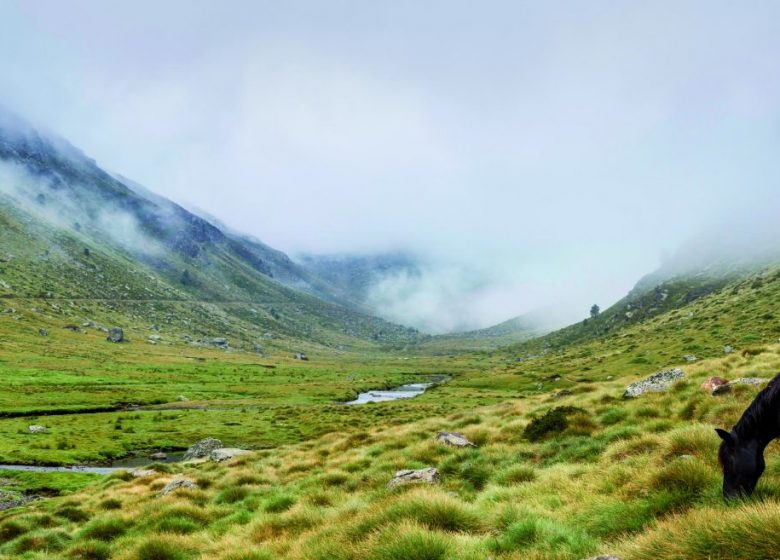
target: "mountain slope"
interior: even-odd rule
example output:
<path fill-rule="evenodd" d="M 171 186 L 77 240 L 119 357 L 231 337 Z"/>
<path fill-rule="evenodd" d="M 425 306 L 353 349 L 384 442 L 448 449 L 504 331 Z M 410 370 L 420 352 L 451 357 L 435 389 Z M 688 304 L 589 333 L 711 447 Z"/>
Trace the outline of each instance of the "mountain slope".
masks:
<path fill-rule="evenodd" d="M 284 255 L 258 243 L 224 231 L 170 201 L 127 186 L 63 140 L 43 135 L 16 117 L 5 114 L 0 120 L 0 218 L 2 225 L 0 252 L 5 254 L 0 287 L 0 296 L 10 298 L 70 299 L 112 301 L 111 305 L 128 313 L 139 302 L 149 302 L 150 324 L 170 315 L 182 333 L 239 337 L 251 348 L 252 340 L 268 331 L 289 341 L 302 340 L 330 346 L 372 343 L 395 344 L 416 340 L 416 332 L 292 289 L 274 279 L 274 274 L 288 274 L 288 282 L 299 270 Z M 327 286 L 312 279 L 308 292 L 326 292 Z M 219 313 L 211 314 L 201 303 L 206 302 L 219 307 Z"/>

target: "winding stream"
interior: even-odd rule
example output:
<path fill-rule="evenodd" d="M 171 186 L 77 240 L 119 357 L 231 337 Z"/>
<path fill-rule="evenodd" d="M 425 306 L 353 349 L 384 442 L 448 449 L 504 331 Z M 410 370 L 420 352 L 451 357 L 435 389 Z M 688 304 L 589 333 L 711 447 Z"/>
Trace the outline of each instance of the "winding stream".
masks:
<path fill-rule="evenodd" d="M 168 452 L 165 460 L 155 460 L 143 455 L 131 456 L 116 460 L 105 466 L 49 466 L 0 464 L 0 471 L 5 470 L 36 472 L 47 472 L 80 473 L 106 475 L 119 471 L 146 466 L 152 463 L 172 463 L 181 461 L 184 454 L 183 452 Z M 445 375 L 430 376 L 430 381 L 405 384 L 394 388 L 374 390 L 359 393 L 356 399 L 342 403 L 348 405 L 357 405 L 413 398 L 423 394 L 428 388 L 446 381 L 451 378 Z"/>

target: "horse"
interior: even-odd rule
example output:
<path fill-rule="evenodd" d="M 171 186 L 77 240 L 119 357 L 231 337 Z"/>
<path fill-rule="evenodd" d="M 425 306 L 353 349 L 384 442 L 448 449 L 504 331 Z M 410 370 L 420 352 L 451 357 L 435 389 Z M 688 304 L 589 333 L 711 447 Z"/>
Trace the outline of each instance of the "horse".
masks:
<path fill-rule="evenodd" d="M 763 390 L 759 392 L 730 432 L 719 428 L 714 429 L 722 440 L 719 448 L 718 457 L 723 470 L 723 495 L 725 499 L 751 496 L 765 468 L 764 450 L 771 441 L 780 436 L 780 373 L 777 374 Z"/>

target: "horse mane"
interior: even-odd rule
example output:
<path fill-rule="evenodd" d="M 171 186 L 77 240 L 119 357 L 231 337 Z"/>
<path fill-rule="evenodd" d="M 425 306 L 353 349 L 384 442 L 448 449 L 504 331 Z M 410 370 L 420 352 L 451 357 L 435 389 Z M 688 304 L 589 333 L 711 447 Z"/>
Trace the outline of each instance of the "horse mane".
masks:
<path fill-rule="evenodd" d="M 780 372 L 769 383 L 766 387 L 759 392 L 732 429 L 738 440 L 754 438 L 758 436 L 767 436 L 776 437 L 777 412 L 780 407 Z"/>

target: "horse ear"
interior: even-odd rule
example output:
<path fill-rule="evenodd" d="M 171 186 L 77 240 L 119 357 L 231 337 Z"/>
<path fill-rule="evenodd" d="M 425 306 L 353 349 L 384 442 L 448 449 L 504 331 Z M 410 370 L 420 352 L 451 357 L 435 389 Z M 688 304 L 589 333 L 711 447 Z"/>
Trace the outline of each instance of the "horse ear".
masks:
<path fill-rule="evenodd" d="M 722 440 L 729 444 L 733 445 L 735 442 L 734 436 L 729 432 L 720 428 L 716 428 L 715 430 Z"/>

